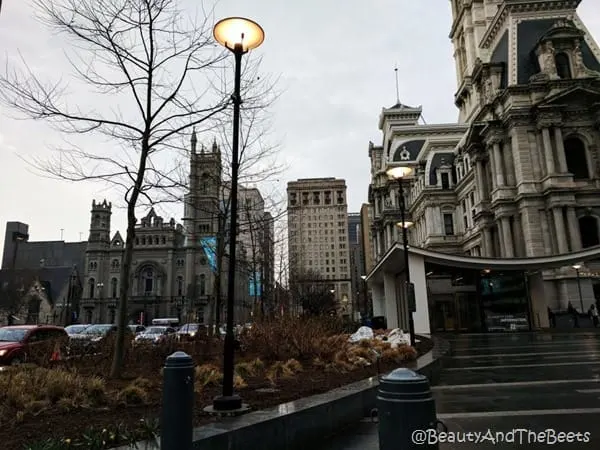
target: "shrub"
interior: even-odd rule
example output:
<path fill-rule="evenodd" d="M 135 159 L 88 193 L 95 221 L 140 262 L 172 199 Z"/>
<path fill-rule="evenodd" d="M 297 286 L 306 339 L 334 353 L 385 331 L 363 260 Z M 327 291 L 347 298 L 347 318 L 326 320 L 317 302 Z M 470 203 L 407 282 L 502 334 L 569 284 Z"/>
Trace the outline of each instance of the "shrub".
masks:
<path fill-rule="evenodd" d="M 271 320 L 265 319 L 255 323 L 251 329 L 243 331 L 240 337 L 241 344 L 245 351 L 254 354 L 260 354 L 266 361 L 285 361 L 291 359 L 296 359 L 302 361 L 310 360 L 316 355 L 320 340 L 326 337 L 338 334 L 343 330 L 341 322 L 328 317 L 317 317 L 295 318 L 287 316 Z"/>

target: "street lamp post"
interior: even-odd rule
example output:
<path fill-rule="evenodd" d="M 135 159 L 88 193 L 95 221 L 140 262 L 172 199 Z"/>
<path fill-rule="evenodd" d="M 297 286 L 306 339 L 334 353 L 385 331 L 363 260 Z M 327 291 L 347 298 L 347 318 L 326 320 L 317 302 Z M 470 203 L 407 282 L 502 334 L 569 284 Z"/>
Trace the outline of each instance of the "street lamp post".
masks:
<path fill-rule="evenodd" d="M 404 265 L 406 274 L 405 281 L 405 297 L 409 303 L 409 330 L 411 346 L 415 347 L 415 338 L 414 319 L 413 314 L 416 309 L 416 302 L 412 300 L 413 293 L 411 287 L 409 264 L 408 243 L 408 239 L 407 228 L 413 224 L 405 221 L 406 209 L 404 194 L 403 178 L 412 174 L 413 169 L 409 167 L 392 167 L 386 173 L 389 178 L 397 181 L 399 189 L 399 204 L 401 216 L 401 222 L 397 225 L 402 227 Z"/>
<path fill-rule="evenodd" d="M 576 264 L 572 266 L 576 271 L 577 283 L 578 287 L 578 291 L 581 309 L 581 313 L 583 314 L 585 312 L 584 309 L 582 294 L 581 286 L 580 271 L 581 267 L 582 269 L 582 264 Z"/>
<path fill-rule="evenodd" d="M 237 226 L 239 159 L 239 130 L 241 97 L 240 93 L 242 56 L 249 51 L 256 48 L 264 42 L 264 30 L 256 23 L 248 19 L 239 17 L 229 17 L 221 20 L 214 25 L 213 34 L 216 41 L 234 54 L 235 62 L 234 92 L 231 98 L 233 103 L 233 118 L 231 191 L 230 204 L 230 230 L 228 280 L 227 291 L 227 317 L 223 361 L 223 387 L 222 396 L 214 398 L 212 408 L 216 411 L 229 411 L 240 410 L 243 406 L 241 396 L 234 394 L 234 308 L 236 257 L 236 240 Z"/>
<path fill-rule="evenodd" d="M 363 293 L 364 305 L 363 304 L 364 311 L 366 316 L 372 318 L 373 314 L 372 305 L 369 301 L 368 290 L 367 282 L 366 280 L 367 276 L 365 275 L 361 275 L 362 285 L 363 289 Z"/>

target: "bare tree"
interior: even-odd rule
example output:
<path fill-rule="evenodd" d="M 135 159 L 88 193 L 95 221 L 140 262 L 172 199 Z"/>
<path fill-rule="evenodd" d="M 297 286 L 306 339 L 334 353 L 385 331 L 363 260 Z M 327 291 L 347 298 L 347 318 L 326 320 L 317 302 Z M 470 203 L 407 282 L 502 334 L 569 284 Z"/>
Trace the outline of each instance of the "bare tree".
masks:
<path fill-rule="evenodd" d="M 0 272 L 0 310 L 4 313 L 8 325 L 12 325 L 13 317 L 19 314 L 23 310 L 27 303 L 28 295 L 36 283 L 37 279 L 35 272 L 27 269 L 5 269 Z"/>
<path fill-rule="evenodd" d="M 302 306 L 304 314 L 309 315 L 324 315 L 336 312 L 336 304 L 333 292 L 331 288 L 331 284 L 317 272 L 312 270 L 308 270 L 300 273 L 294 274 L 290 281 L 290 289 L 293 300 Z"/>
<path fill-rule="evenodd" d="M 153 204 L 152 192 L 180 188 L 175 176 L 180 167 L 168 166 L 174 156 L 165 154 L 164 150 L 178 147 L 177 141 L 185 131 L 195 126 L 211 129 L 229 120 L 226 111 L 231 101 L 222 80 L 223 64 L 231 58 L 225 52 L 217 51 L 212 39 L 211 14 L 203 14 L 201 20 L 184 17 L 176 0 L 33 0 L 33 5 L 40 21 L 55 32 L 65 36 L 65 54 L 72 70 L 73 80 L 80 82 L 71 93 L 61 80 L 50 82 L 35 73 L 22 58 L 20 66 L 9 66 L 5 74 L 0 77 L 0 100 L 22 116 L 49 122 L 60 131 L 74 136 L 91 133 L 106 137 L 113 150 L 103 147 L 95 151 L 74 142 L 68 142 L 68 147 L 59 149 L 54 158 L 29 161 L 34 167 L 47 176 L 70 181 L 97 181 L 122 190 L 127 211 L 127 230 L 120 280 L 118 315 L 119 328 L 110 376 L 120 377 L 123 365 L 124 333 L 127 321 L 127 306 L 136 220 L 136 208 L 142 198 Z M 244 97 L 253 98 L 249 92 L 253 80 L 243 82 Z M 225 90 L 213 89 L 221 85 Z"/>

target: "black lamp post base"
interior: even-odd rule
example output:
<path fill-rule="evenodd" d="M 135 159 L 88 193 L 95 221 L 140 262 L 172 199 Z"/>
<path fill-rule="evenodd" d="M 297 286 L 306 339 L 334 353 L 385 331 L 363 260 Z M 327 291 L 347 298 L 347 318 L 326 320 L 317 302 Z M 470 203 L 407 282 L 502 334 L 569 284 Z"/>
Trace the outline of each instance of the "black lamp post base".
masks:
<path fill-rule="evenodd" d="M 242 403 L 242 398 L 238 395 L 234 395 L 230 396 L 221 396 L 214 398 L 212 405 L 204 408 L 204 411 L 210 414 L 225 416 L 234 416 L 243 414 L 249 411 L 250 407 L 246 404 Z"/>

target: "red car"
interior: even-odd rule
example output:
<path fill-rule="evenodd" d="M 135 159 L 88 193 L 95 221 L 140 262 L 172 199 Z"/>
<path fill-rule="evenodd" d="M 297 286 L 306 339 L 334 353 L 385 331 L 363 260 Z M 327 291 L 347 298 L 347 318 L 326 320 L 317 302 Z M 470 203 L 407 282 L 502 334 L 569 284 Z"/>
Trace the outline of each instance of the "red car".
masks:
<path fill-rule="evenodd" d="M 0 328 L 0 366 L 5 365 L 22 363 L 27 361 L 28 357 L 28 349 L 37 343 L 45 342 L 55 340 L 62 345 L 68 340 L 68 335 L 64 329 L 60 327 L 48 325 L 20 325 L 16 326 L 7 326 Z M 53 355 L 49 354 L 48 359 Z"/>

